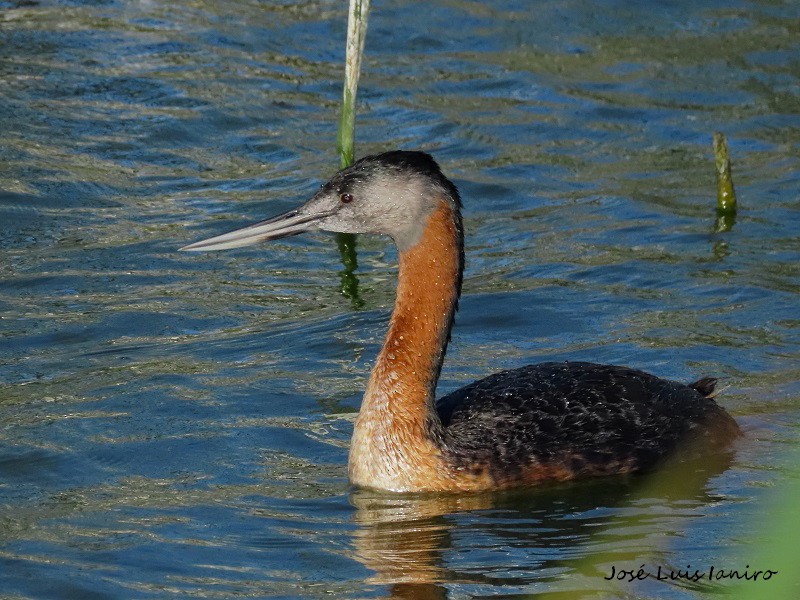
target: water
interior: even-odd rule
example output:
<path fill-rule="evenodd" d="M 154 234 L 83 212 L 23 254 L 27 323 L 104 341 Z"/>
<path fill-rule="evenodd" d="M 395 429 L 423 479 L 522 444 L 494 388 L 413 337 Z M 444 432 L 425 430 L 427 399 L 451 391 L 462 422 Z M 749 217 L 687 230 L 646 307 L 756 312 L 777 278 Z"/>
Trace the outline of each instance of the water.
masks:
<path fill-rule="evenodd" d="M 398 147 L 431 150 L 463 192 L 468 243 L 464 295 L 439 393 L 499 369 L 538 361 L 568 358 L 626 364 L 685 381 L 714 373 L 725 379 L 722 400 L 748 433 L 732 454 L 706 464 L 669 466 L 658 479 L 607 480 L 496 495 L 396 497 L 351 490 L 346 481 L 347 444 L 365 380 L 380 343 L 393 296 L 395 252 L 383 239 L 359 237 L 358 300 L 340 294 L 341 261 L 332 238 L 322 233 L 214 255 L 178 254 L 176 247 L 291 207 L 332 173 L 346 15 L 340 2 L 34 2 L 0 2 L 0 594 L 3 598 L 336 597 L 538 597 L 557 590 L 579 597 L 701 598 L 709 585 L 646 581 L 613 585 L 603 579 L 613 568 L 668 567 L 766 568 L 750 548 L 762 534 L 769 492 L 787 481 L 800 413 L 800 219 L 800 9 L 795 2 L 462 2 L 376 2 L 371 15 L 357 126 L 358 154 Z M 728 134 L 741 210 L 730 231 L 716 232 L 711 132 Z M 750 584 L 754 597 L 769 593 L 763 582 Z"/>

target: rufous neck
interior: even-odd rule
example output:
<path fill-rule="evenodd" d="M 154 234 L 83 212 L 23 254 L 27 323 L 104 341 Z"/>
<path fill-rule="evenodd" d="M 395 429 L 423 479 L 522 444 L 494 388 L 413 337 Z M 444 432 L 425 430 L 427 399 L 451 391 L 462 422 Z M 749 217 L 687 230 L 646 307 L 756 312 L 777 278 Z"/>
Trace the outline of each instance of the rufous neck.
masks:
<path fill-rule="evenodd" d="M 439 453 L 443 430 L 434 405 L 434 394 L 446 348 L 460 290 L 463 257 L 463 238 L 460 215 L 452 202 L 442 198 L 427 218 L 418 241 L 399 253 L 399 269 L 396 301 L 385 340 L 372 372 L 355 426 L 349 461 L 350 478 L 353 484 L 397 490 L 419 489 L 425 482 L 411 481 L 415 477 L 425 477 L 431 470 L 423 467 Z"/>
<path fill-rule="evenodd" d="M 460 216 L 451 203 L 442 198 L 428 217 L 418 242 L 409 248 L 399 253 L 398 283 L 395 304 L 384 344 L 376 362 L 375 372 L 381 366 L 402 376 L 404 381 L 405 397 L 417 401 L 423 398 L 432 400 L 441 369 L 460 292 L 463 257 L 463 237 Z"/>

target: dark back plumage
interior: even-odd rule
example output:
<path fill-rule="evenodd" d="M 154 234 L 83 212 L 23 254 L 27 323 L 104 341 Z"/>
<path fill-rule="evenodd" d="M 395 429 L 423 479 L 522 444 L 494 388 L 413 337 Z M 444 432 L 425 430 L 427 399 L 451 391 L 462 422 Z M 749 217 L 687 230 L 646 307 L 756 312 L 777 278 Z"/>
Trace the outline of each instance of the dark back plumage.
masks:
<path fill-rule="evenodd" d="M 713 390 L 712 380 L 702 380 L 691 386 L 667 380 L 631 368 L 580 362 L 550 363 L 532 365 L 491 375 L 444 396 L 437 403 L 437 411 L 444 427 L 445 445 L 454 461 L 465 465 L 484 465 L 497 478 L 507 479 L 522 471 L 533 462 L 547 464 L 556 460 L 575 472 L 575 476 L 599 474 L 607 464 L 609 472 L 619 471 L 621 464 L 630 465 L 630 471 L 645 470 L 671 451 L 694 430 L 714 443 L 725 444 L 739 434 L 738 425 L 708 396 Z"/>

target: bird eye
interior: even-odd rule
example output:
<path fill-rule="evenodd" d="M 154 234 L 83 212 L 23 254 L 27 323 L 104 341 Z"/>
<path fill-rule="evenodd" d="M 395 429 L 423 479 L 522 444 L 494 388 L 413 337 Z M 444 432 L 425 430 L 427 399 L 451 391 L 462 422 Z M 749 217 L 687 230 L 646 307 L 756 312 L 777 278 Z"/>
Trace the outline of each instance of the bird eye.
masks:
<path fill-rule="evenodd" d="M 340 195 L 340 199 L 342 203 L 349 203 L 353 201 L 353 195 L 349 193 L 344 193 Z"/>

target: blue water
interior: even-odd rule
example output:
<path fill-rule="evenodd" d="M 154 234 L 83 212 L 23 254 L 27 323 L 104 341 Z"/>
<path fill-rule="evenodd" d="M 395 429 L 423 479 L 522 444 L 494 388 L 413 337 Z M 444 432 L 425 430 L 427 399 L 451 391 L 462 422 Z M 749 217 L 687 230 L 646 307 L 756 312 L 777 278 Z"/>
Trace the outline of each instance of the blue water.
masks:
<path fill-rule="evenodd" d="M 344 2 L 66 2 L 0 1 L 0 598 L 368 598 L 593 597 L 703 598 L 733 587 L 730 583 L 607 582 L 612 567 L 767 568 L 754 551 L 772 496 L 789 478 L 800 418 L 800 8 L 796 2 L 707 1 L 652 3 L 577 0 L 564 2 L 374 2 L 370 18 L 357 121 L 357 154 L 399 148 L 431 151 L 462 191 L 468 240 L 464 293 L 439 393 L 505 367 L 566 358 L 625 364 L 684 382 L 714 373 L 725 387 L 720 399 L 747 433 L 729 456 L 667 467 L 656 477 L 585 482 L 503 494 L 403 497 L 351 490 L 345 476 L 351 424 L 394 297 L 395 252 L 384 239 L 359 236 L 356 298 L 341 293 L 341 260 L 332 236 L 315 234 L 210 256 L 177 253 L 177 247 L 292 207 L 333 173 L 346 18 Z M 728 135 L 741 209 L 733 223 L 717 223 L 711 132 Z M 767 582 L 751 582 L 752 597 L 769 597 Z"/>

